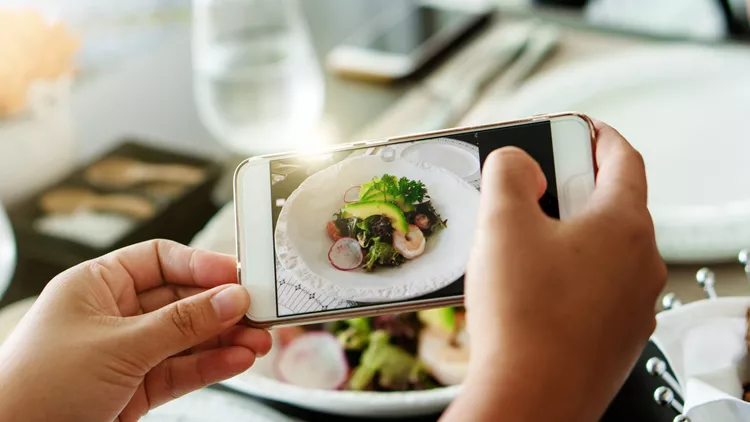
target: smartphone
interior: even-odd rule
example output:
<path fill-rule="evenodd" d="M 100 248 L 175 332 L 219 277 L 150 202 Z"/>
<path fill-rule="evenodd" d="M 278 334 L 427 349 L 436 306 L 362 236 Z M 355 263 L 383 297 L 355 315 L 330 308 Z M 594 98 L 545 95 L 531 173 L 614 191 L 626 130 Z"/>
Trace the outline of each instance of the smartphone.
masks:
<path fill-rule="evenodd" d="M 547 190 L 539 201 L 544 212 L 555 218 L 566 219 L 583 209 L 594 189 L 595 172 L 593 124 L 585 115 L 569 113 L 531 117 L 516 121 L 412 135 L 380 141 L 348 144 L 321 152 L 278 154 L 251 158 L 238 165 L 234 178 L 238 279 L 253 297 L 246 323 L 265 328 L 460 305 L 463 301 L 464 285 L 463 276 L 475 228 L 478 209 L 482 164 L 492 151 L 508 145 L 525 149 L 540 165 L 547 179 Z"/>
<path fill-rule="evenodd" d="M 432 59 L 459 40 L 487 22 L 491 16 L 490 8 L 453 9 L 423 1 L 404 1 L 395 3 L 401 7 L 388 7 L 360 30 L 342 44 L 332 50 L 327 57 L 327 66 L 333 72 L 348 76 L 389 81 L 402 79 L 412 75 L 419 70 Z"/>

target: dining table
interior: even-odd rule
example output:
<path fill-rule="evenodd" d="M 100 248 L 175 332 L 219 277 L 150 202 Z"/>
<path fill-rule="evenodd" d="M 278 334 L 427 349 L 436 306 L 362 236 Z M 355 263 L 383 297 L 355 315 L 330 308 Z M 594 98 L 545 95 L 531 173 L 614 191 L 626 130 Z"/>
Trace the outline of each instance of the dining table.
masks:
<path fill-rule="evenodd" d="M 150 49 L 107 71 L 83 76 L 74 89 L 72 104 L 78 144 L 78 160 L 83 163 L 110 147 L 123 134 L 137 134 L 153 141 L 155 146 L 189 152 L 221 161 L 227 170 L 225 178 L 216 186 L 215 199 L 219 205 L 231 203 L 231 170 L 244 158 L 227 150 L 201 122 L 193 98 L 190 23 L 186 23 Z M 323 118 L 337 130 L 333 143 L 392 136 L 410 130 L 392 113 L 426 77 L 451 64 L 451 58 L 474 43 L 478 35 L 466 39 L 416 77 L 390 84 L 382 84 L 342 77 L 325 72 L 325 106 Z M 559 35 L 556 47 L 520 79 L 514 79 L 504 89 L 508 92 L 569 64 L 618 51 L 622 52 L 665 41 L 654 36 L 588 27 L 580 12 L 543 8 L 527 11 L 499 11 L 489 26 L 496 27 L 531 21 L 554 23 Z M 319 61 L 324 62 L 327 54 L 370 17 L 365 0 L 305 0 L 302 8 L 310 29 L 311 38 Z M 655 404 L 652 392 L 661 382 L 645 372 L 646 361 L 661 352 L 650 342 L 631 375 L 603 418 L 604 421 L 671 421 L 675 415 L 672 410 Z M 706 263 L 669 264 L 669 274 L 664 294 L 673 293 L 684 303 L 706 298 L 706 292 L 696 280 L 696 274 Z M 719 296 L 749 295 L 750 284 L 741 264 L 727 260 L 709 263 L 716 280 L 715 289 Z M 0 307 L 39 294 L 47 280 L 38 278 L 31 269 L 20 268 L 1 297 Z M 311 411 L 286 404 L 251 397 L 302 421 L 350 421 L 355 419 Z M 436 414 L 404 420 L 413 421 L 436 421 L 440 415 Z M 564 379 L 549 387 L 552 395 L 557 388 L 565 388 Z M 226 387 L 215 386 L 219 390 L 234 391 Z M 335 9 L 336 19 L 330 19 Z"/>

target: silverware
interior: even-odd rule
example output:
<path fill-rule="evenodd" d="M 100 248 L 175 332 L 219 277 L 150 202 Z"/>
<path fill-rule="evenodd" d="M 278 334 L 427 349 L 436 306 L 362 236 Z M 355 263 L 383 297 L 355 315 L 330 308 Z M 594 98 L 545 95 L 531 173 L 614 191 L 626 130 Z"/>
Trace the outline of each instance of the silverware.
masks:
<path fill-rule="evenodd" d="M 457 68 L 450 74 L 427 81 L 426 85 L 428 90 L 441 99 L 441 107 L 435 109 L 435 114 L 427 115 L 421 123 L 420 131 L 428 131 L 441 129 L 456 125 L 473 105 L 491 82 L 497 78 L 499 74 L 507 72 L 514 67 L 513 63 L 523 58 L 534 37 L 535 25 L 531 24 L 526 24 L 511 32 L 497 45 L 487 45 L 487 51 L 480 57 L 474 57 L 472 62 L 463 63 L 463 67 Z"/>
<path fill-rule="evenodd" d="M 391 108 L 358 135 L 357 139 L 380 139 L 396 133 L 416 133 L 441 129 L 458 124 L 480 97 L 491 90 L 500 75 L 508 74 L 508 82 L 502 85 L 519 83 L 532 72 L 557 43 L 556 31 L 547 26 L 540 26 L 532 21 L 519 24 L 502 25 L 492 28 L 438 69 L 424 81 L 408 92 Z"/>
<path fill-rule="evenodd" d="M 750 250 L 744 249 L 739 252 L 738 257 L 738 261 L 743 265 L 743 269 L 747 280 L 750 282 Z"/>
<path fill-rule="evenodd" d="M 649 374 L 653 376 L 661 378 L 671 389 L 681 395 L 682 395 L 681 389 L 677 381 L 667 370 L 667 363 L 657 357 L 653 357 L 647 361 L 646 365 L 646 369 Z"/>
<path fill-rule="evenodd" d="M 673 409 L 678 415 L 682 414 L 684 410 L 682 403 L 675 399 L 674 392 L 670 388 L 662 386 L 657 388 L 654 392 L 653 396 L 656 403 L 662 406 L 669 407 Z"/>
<path fill-rule="evenodd" d="M 560 36 L 560 30 L 554 26 L 548 25 L 544 25 L 539 27 L 532 35 L 526 48 L 519 59 L 511 66 L 493 86 L 487 95 L 497 96 L 506 94 L 515 89 L 520 85 L 546 60 L 559 44 Z"/>
<path fill-rule="evenodd" d="M 664 310 L 670 310 L 678 307 L 682 305 L 681 300 L 673 293 L 666 293 L 662 299 L 662 306 Z"/>
<path fill-rule="evenodd" d="M 701 287 L 704 291 L 709 299 L 715 299 L 718 297 L 715 290 L 715 274 L 708 268 L 703 267 L 696 274 L 696 280 Z"/>

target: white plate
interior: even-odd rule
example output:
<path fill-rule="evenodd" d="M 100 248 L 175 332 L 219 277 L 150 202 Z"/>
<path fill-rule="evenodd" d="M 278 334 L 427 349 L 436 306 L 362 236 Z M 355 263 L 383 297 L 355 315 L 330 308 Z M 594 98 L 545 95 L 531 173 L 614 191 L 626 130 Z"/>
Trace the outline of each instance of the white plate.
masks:
<path fill-rule="evenodd" d="M 493 120 L 569 110 L 584 112 L 617 128 L 645 157 L 649 182 L 649 204 L 656 227 L 658 245 L 664 258 L 671 262 L 707 262 L 734 258 L 738 250 L 750 245 L 750 134 L 747 124 L 750 107 L 750 50 L 743 48 L 706 48 L 694 46 L 664 46 L 616 54 L 566 67 L 531 82 L 509 99 L 497 99 L 480 106 L 485 113 L 479 120 Z"/>
<path fill-rule="evenodd" d="M 271 352 L 264 357 L 258 359 L 250 370 L 222 383 L 226 387 L 254 396 L 286 403 L 303 408 L 329 413 L 357 417 L 371 417 L 375 415 L 397 419 L 405 417 L 432 414 L 442 411 L 457 395 L 460 387 L 445 387 L 432 390 L 392 393 L 312 390 L 284 383 L 274 379 L 273 364 L 279 350 L 278 343 L 274 342 Z M 234 211 L 233 204 L 227 204 L 192 241 L 192 246 L 221 253 L 234 254 Z"/>
<path fill-rule="evenodd" d="M 330 297 L 363 302 L 378 302 L 405 299 L 427 294 L 446 286 L 463 275 L 475 225 L 479 192 L 459 176 L 442 168 L 423 163 L 417 165 L 398 158 L 389 162 L 378 156 L 364 156 L 342 161 L 309 177 L 287 199 L 278 219 L 275 236 L 276 249 L 280 263 L 300 281 Z M 448 221 L 448 227 L 427 240 L 425 254 L 396 268 L 380 268 L 370 274 L 359 270 L 346 272 L 335 269 L 329 262 L 327 255 L 332 243 L 325 230 L 326 225 L 344 204 L 342 199 L 345 191 L 386 173 L 415 180 L 421 180 L 426 186 L 434 206 L 443 218 Z"/>
<path fill-rule="evenodd" d="M 0 300 L 8 288 L 11 282 L 14 273 L 16 262 L 16 250 L 15 239 L 12 227 L 8 218 L 0 204 Z"/>
<path fill-rule="evenodd" d="M 274 378 L 274 363 L 280 350 L 279 344 L 275 341 L 270 353 L 262 358 L 258 359 L 250 370 L 223 383 L 225 386 L 244 393 L 301 407 L 326 413 L 355 417 L 372 417 L 376 415 L 381 418 L 400 418 L 438 413 L 445 409 L 458 393 L 461 386 L 453 386 L 421 391 L 397 392 L 367 392 L 308 389 L 279 381 Z"/>

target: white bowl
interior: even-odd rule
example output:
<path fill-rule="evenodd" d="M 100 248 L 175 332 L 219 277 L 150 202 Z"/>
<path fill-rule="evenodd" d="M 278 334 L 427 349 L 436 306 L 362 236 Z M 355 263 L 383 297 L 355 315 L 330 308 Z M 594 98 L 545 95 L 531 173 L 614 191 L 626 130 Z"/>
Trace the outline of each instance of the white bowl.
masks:
<path fill-rule="evenodd" d="M 294 275 L 295 279 L 328 296 L 354 301 L 377 302 L 407 299 L 435 291 L 457 280 L 464 272 L 476 221 L 479 197 L 477 189 L 455 174 L 440 167 L 398 159 L 386 162 L 381 156 L 364 156 L 342 161 L 307 178 L 286 200 L 276 225 L 275 240 L 277 255 L 282 265 Z M 333 267 L 327 258 L 332 243 L 325 230 L 326 225 L 344 204 L 343 197 L 346 190 L 386 174 L 422 181 L 426 186 L 435 209 L 448 223 L 448 227 L 428 239 L 424 255 L 395 268 L 379 268 L 370 274 L 362 270 L 340 271 Z"/>

